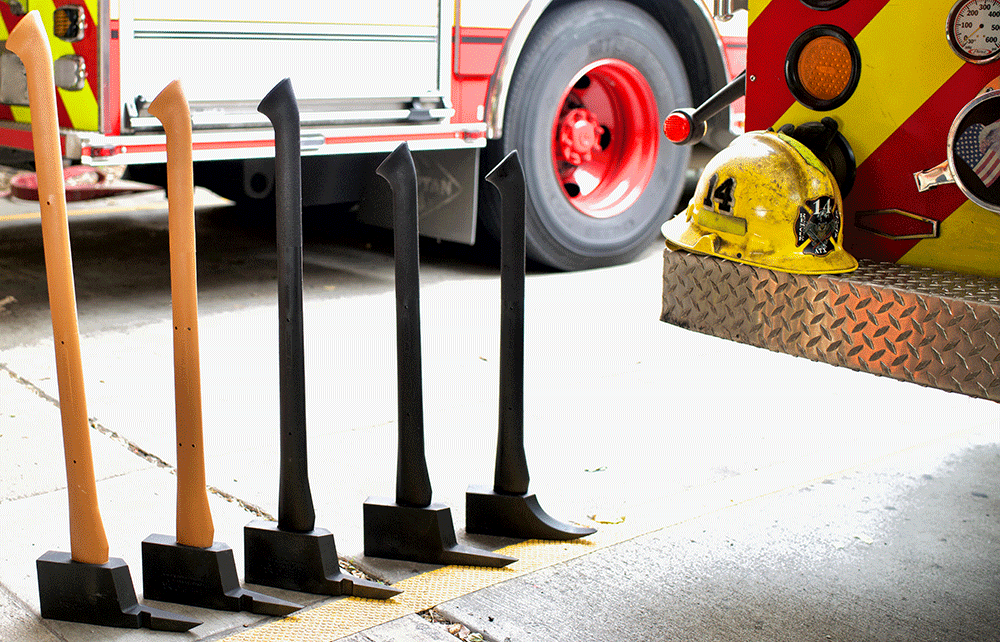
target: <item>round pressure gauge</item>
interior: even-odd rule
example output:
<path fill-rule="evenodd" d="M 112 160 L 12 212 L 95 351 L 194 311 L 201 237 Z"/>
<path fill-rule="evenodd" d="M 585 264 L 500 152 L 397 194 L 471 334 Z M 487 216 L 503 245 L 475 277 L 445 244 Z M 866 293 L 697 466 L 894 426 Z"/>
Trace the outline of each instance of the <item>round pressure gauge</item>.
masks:
<path fill-rule="evenodd" d="M 947 22 L 947 39 L 952 48 L 962 59 L 975 64 L 984 64 L 1000 58 L 1000 0 L 958 0 L 951 9 Z"/>

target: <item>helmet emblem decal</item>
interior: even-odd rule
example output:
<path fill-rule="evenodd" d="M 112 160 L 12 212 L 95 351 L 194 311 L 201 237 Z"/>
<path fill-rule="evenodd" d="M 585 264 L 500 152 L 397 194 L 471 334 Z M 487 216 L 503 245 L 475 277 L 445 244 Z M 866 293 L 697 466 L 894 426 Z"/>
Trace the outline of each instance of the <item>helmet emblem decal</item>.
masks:
<path fill-rule="evenodd" d="M 803 254 L 816 255 L 824 255 L 835 249 L 834 240 L 839 236 L 841 225 L 841 218 L 833 198 L 829 196 L 823 196 L 807 202 L 799 208 L 799 213 L 795 224 L 797 240 L 796 246 L 806 245 L 802 250 Z"/>

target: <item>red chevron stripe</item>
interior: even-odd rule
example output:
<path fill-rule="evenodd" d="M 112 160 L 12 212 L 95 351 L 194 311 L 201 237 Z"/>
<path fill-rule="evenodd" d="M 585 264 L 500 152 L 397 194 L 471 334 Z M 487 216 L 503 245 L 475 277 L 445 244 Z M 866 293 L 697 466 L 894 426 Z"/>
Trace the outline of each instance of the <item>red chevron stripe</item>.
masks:
<path fill-rule="evenodd" d="M 889 0 L 877 0 L 848 2 L 835 10 L 819 11 L 809 8 L 799 0 L 772 0 L 748 28 L 748 50 L 747 73 L 750 80 L 747 84 L 747 131 L 760 130 L 773 126 L 795 101 L 785 81 L 784 71 L 786 55 L 793 41 L 808 28 L 822 24 L 831 24 L 841 27 L 854 37 L 888 4 Z"/>
<path fill-rule="evenodd" d="M 61 128 L 67 128 L 72 129 L 73 127 L 69 114 L 62 100 L 58 88 L 56 91 L 56 102 L 58 118 L 58 123 Z"/>
<path fill-rule="evenodd" d="M 921 193 L 917 191 L 913 173 L 934 167 L 946 159 L 946 140 L 952 121 L 965 103 L 972 99 L 985 82 L 983 69 L 974 65 L 964 65 L 926 101 L 875 150 L 858 168 L 856 181 L 851 193 L 845 200 L 845 246 L 853 254 L 878 260 L 896 262 L 920 240 L 893 240 L 880 237 L 854 227 L 854 212 L 870 211 L 894 208 L 942 221 L 968 200 L 956 185 L 946 185 Z M 850 126 L 846 125 L 843 133 L 850 141 Z M 934 145 L 928 145 L 926 141 L 939 141 Z"/>
<path fill-rule="evenodd" d="M 86 15 L 87 29 L 83 40 L 73 43 L 74 53 L 84 58 L 91 93 L 95 96 L 95 102 L 100 110 L 100 98 L 98 94 L 98 89 L 102 84 L 102 80 L 99 76 L 100 72 L 100 61 L 98 55 L 98 43 L 101 26 L 98 21 L 99 17 L 92 15 L 86 5 L 82 3 L 76 6 L 83 7 Z M 57 1 L 57 7 L 63 4 L 74 4 L 77 0 L 66 0 L 61 2 Z M 69 120 L 66 121 L 68 127 Z"/>
<path fill-rule="evenodd" d="M 8 33 L 12 30 L 19 20 L 21 16 L 14 16 L 10 9 L 9 5 L 6 3 L 0 3 L 0 15 L 6 28 Z"/>

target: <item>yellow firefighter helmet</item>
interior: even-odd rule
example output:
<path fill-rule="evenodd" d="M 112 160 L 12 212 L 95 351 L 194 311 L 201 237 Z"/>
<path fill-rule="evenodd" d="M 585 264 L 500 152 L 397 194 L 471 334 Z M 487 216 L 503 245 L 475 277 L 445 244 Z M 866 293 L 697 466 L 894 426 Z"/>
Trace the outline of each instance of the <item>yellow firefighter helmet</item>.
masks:
<path fill-rule="evenodd" d="M 803 274 L 827 274 L 848 272 L 858 268 L 857 260 L 843 248 L 842 201 L 839 187 L 829 169 L 805 145 L 781 132 L 747 132 L 714 157 L 707 165 L 686 211 L 665 223 L 662 229 L 668 248 L 683 249 L 784 272 Z"/>

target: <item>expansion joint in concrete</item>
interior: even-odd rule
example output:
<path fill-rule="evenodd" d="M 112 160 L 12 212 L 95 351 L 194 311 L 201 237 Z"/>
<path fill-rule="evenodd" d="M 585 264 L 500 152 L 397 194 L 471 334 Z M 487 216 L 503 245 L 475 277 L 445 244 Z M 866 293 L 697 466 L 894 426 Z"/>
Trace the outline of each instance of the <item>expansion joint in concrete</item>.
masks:
<path fill-rule="evenodd" d="M 144 449 L 102 424 L 95 417 L 90 417 L 88 420 L 90 427 L 126 448 L 130 452 L 159 467 L 167 469 L 172 473 L 176 474 L 175 467 L 159 456 Z M 6 363 L 0 363 L 0 371 L 5 372 L 13 380 L 44 400 L 59 408 L 60 404 L 58 398 L 54 397 L 32 382 L 10 369 Z M 207 486 L 208 491 L 220 497 L 228 502 L 237 504 L 246 511 L 258 517 L 274 521 L 275 518 L 259 507 L 243 500 L 214 486 Z"/>

